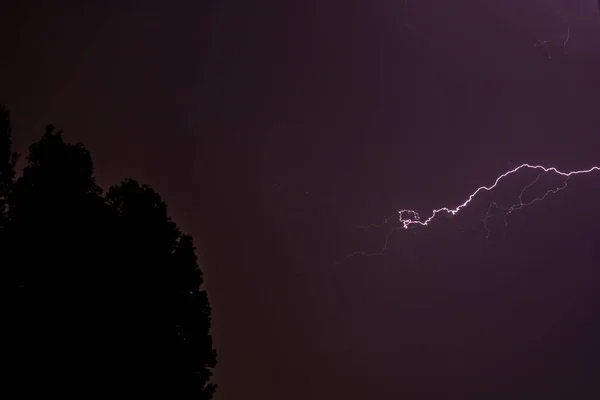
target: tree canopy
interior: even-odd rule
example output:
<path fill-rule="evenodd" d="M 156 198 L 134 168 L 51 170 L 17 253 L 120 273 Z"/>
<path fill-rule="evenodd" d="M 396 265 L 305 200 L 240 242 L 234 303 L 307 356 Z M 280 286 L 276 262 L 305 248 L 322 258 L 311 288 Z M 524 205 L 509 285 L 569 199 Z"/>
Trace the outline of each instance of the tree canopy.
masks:
<path fill-rule="evenodd" d="M 15 164 L 17 157 L 16 153 L 12 152 L 11 124 L 9 111 L 0 103 L 0 218 L 5 218 L 7 210 L 7 197 L 15 176 Z"/>
<path fill-rule="evenodd" d="M 94 394 L 142 396 L 157 395 L 161 397 L 212 399 L 216 386 L 211 382 L 212 370 L 216 365 L 216 355 L 211 336 L 211 308 L 198 264 L 192 237 L 182 233 L 168 215 L 167 206 L 156 191 L 129 178 L 104 193 L 95 181 L 92 157 L 83 145 L 66 143 L 61 132 L 49 125 L 39 141 L 31 145 L 22 175 L 15 180 L 15 155 L 12 151 L 9 111 L 0 106 L 0 203 L 2 214 L 0 236 L 0 255 L 4 272 L 12 286 L 10 335 L 12 343 L 15 381 L 20 393 L 71 394 L 81 399 Z"/>

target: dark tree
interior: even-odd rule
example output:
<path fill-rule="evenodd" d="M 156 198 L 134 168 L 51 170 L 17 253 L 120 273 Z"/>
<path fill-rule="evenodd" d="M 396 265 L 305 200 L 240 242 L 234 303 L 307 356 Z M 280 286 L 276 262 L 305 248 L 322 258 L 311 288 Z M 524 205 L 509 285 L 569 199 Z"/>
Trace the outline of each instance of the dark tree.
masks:
<path fill-rule="evenodd" d="M 150 377 L 155 384 L 168 383 L 170 389 L 157 386 L 157 390 L 178 391 L 181 395 L 197 394 L 199 399 L 211 399 L 215 388 L 210 382 L 211 370 L 216 364 L 216 354 L 213 348 L 210 332 L 210 307 L 205 291 L 201 291 L 202 273 L 198 267 L 191 237 L 183 235 L 168 216 L 166 205 L 158 194 L 149 187 L 128 179 L 108 191 L 107 202 L 119 219 L 119 229 L 118 236 L 120 261 L 128 266 L 123 277 L 125 303 L 136 308 L 135 320 L 125 321 L 136 325 L 129 331 L 137 333 L 126 344 L 133 352 L 134 363 L 138 360 L 145 360 L 137 371 L 144 371 L 140 379 L 146 380 Z M 150 346 L 154 349 L 150 355 L 144 349 Z M 135 332 L 141 327 L 142 335 Z"/>
<path fill-rule="evenodd" d="M 71 284 L 78 274 L 87 274 L 91 268 L 84 268 L 80 265 L 97 263 L 91 252 L 99 247 L 97 241 L 102 234 L 101 224 L 106 220 L 108 210 L 101 196 L 101 189 L 97 186 L 93 177 L 93 165 L 90 154 L 81 144 L 71 145 L 64 142 L 60 131 L 55 133 L 53 126 L 48 126 L 45 133 L 39 142 L 31 145 L 27 164 L 21 177 L 14 183 L 11 195 L 11 204 L 9 212 L 11 233 L 15 241 L 16 250 L 20 251 L 19 264 L 28 268 L 19 268 L 22 272 L 21 285 L 37 292 L 48 286 L 46 283 L 59 280 L 55 284 L 61 286 L 68 285 L 68 291 L 84 288 L 81 282 L 76 285 Z"/>
<path fill-rule="evenodd" d="M 22 331 L 19 327 L 20 320 L 19 305 L 19 289 L 13 264 L 9 262 L 11 256 L 9 238 L 7 230 L 8 220 L 8 209 L 15 173 L 14 167 L 17 156 L 12 150 L 12 137 L 10 115 L 7 109 L 0 104 L 0 265 L 2 273 L 0 278 L 6 293 L 8 293 L 9 303 L 8 312 L 5 316 L 4 322 L 8 328 L 4 330 L 6 347 L 10 349 L 16 345 L 20 339 Z M 18 382 L 21 376 L 19 366 L 19 356 L 9 351 L 4 351 L 4 358 L 8 365 L 13 365 L 13 370 L 9 372 L 7 381 Z"/>
<path fill-rule="evenodd" d="M 10 190 L 15 176 L 15 163 L 18 155 L 12 151 L 12 137 L 10 117 L 9 111 L 5 107 L 0 104 L 0 229 L 4 225 L 7 211 L 9 190 Z"/>
<path fill-rule="evenodd" d="M 211 336 L 206 333 L 210 332 L 211 310 L 206 291 L 202 290 L 203 278 L 202 273 L 198 266 L 192 237 L 184 234 L 180 239 L 173 257 L 170 282 L 173 291 L 171 308 L 176 319 L 175 323 L 177 338 L 177 355 L 178 362 L 174 363 L 177 367 L 174 372 L 182 381 L 181 386 L 191 393 L 197 392 L 197 388 L 202 388 L 202 394 L 201 399 L 210 399 L 217 386 L 209 383 L 212 375 L 211 368 L 216 367 L 216 353 L 213 347 Z M 197 362 L 202 359 L 202 363 Z"/>
<path fill-rule="evenodd" d="M 19 355 L 15 360 L 16 382 L 27 395 L 31 390 L 46 394 L 71 392 L 79 398 L 101 393 L 112 396 L 118 394 L 137 398 L 151 395 L 166 398 L 187 398 L 212 399 L 215 387 L 211 382 L 212 369 L 217 364 L 210 331 L 210 307 L 207 295 L 201 288 L 203 282 L 191 237 L 182 234 L 168 215 L 166 205 L 155 191 L 130 179 L 110 189 L 104 198 L 93 176 L 93 163 L 89 152 L 80 144 L 65 143 L 61 133 L 48 126 L 40 141 L 32 145 L 22 177 L 11 184 L 12 178 L 7 180 L 9 205 L 2 243 L 3 267 L 10 272 L 17 291 L 14 298 L 15 315 L 11 337 Z"/>
<path fill-rule="evenodd" d="M 43 390 L 47 392 L 71 390 L 90 384 L 97 372 L 94 366 L 103 347 L 108 347 L 101 339 L 101 333 L 104 329 L 99 318 L 106 307 L 101 286 L 103 270 L 110 260 L 108 256 L 112 250 L 103 239 L 110 236 L 110 213 L 101 196 L 101 191 L 94 181 L 91 156 L 82 145 L 71 145 L 64 142 L 61 134 L 49 125 L 40 141 L 32 145 L 22 176 L 14 183 L 10 197 L 9 222 L 7 226 L 7 263 L 19 288 L 15 302 L 18 312 L 16 320 L 20 373 L 25 390 Z"/>

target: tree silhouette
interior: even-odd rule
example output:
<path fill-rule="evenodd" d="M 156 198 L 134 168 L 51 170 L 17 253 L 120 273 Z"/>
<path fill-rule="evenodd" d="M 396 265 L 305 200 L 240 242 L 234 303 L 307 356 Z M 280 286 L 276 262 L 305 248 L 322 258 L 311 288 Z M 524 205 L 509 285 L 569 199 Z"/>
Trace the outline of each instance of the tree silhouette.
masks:
<path fill-rule="evenodd" d="M 111 188 L 106 196 L 107 202 L 119 219 L 118 243 L 121 262 L 128 266 L 125 275 L 121 275 L 125 284 L 121 293 L 136 310 L 135 319 L 128 322 L 142 328 L 146 335 L 131 337 L 128 347 L 136 350 L 135 359 L 156 358 L 164 361 L 159 369 L 148 359 L 143 366 L 152 366 L 151 370 L 145 371 L 144 376 L 153 376 L 157 383 L 166 381 L 183 393 L 198 393 L 201 399 L 211 399 L 215 386 L 210 384 L 211 370 L 217 363 L 210 333 L 210 307 L 205 291 L 201 291 L 202 275 L 197 264 L 191 237 L 183 235 L 167 215 L 166 205 L 158 194 L 148 187 L 128 178 L 119 185 Z M 145 346 L 154 346 L 153 354 L 144 353 Z M 164 347 L 156 347 L 154 343 L 162 343 Z"/>
<path fill-rule="evenodd" d="M 13 332 L 12 339 L 20 354 L 15 364 L 18 386 L 43 393 L 72 393 L 79 397 L 87 397 L 90 391 L 112 395 L 116 393 L 138 397 L 161 394 L 169 398 L 195 397 L 201 399 L 212 399 L 215 388 L 210 379 L 217 359 L 210 334 L 211 312 L 207 294 L 202 288 L 202 273 L 198 267 L 192 237 L 182 234 L 168 215 L 166 205 L 154 190 L 131 179 L 111 188 L 104 197 L 94 178 L 92 157 L 83 145 L 65 143 L 60 131 L 49 125 L 40 141 L 32 145 L 22 176 L 13 183 L 13 157 L 2 147 L 6 181 L 4 192 L 8 203 L 2 238 L 2 263 L 15 284 Z M 7 115 L 0 125 L 7 133 L 1 139 L 10 145 L 10 124 Z"/>
<path fill-rule="evenodd" d="M 12 151 L 12 135 L 9 111 L 0 103 L 0 229 L 4 226 L 7 215 L 8 197 L 15 175 L 15 163 L 18 155 Z"/>
<path fill-rule="evenodd" d="M 216 367 L 216 353 L 212 345 L 212 337 L 207 337 L 205 333 L 210 331 L 211 310 L 206 291 L 200 289 L 203 283 L 202 273 L 198 266 L 192 237 L 184 234 L 180 239 L 174 254 L 170 278 L 170 286 L 173 293 L 171 297 L 173 314 L 176 318 L 175 324 L 177 331 L 177 357 L 179 361 L 173 364 L 177 366 L 176 374 L 182 378 L 182 387 L 190 386 L 187 391 L 196 392 L 196 387 L 202 387 L 203 399 L 210 399 L 217 386 L 209 382 L 212 375 L 211 368 Z M 203 360 L 203 365 L 198 364 L 196 360 Z"/>

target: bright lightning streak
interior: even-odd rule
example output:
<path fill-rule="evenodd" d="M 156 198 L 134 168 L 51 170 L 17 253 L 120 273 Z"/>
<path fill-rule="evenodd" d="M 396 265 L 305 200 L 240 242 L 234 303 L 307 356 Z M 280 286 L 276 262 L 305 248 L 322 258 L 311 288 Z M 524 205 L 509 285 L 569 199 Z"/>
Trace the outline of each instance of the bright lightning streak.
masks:
<path fill-rule="evenodd" d="M 554 167 L 545 167 L 541 165 L 522 164 L 497 177 L 491 186 L 481 186 L 469 195 L 466 201 L 454 208 L 444 207 L 433 210 L 429 218 L 422 221 L 419 214 L 416 210 L 403 209 L 398 211 L 400 226 L 392 226 L 380 250 L 373 252 L 356 252 L 346 255 L 346 260 L 359 256 L 367 257 L 382 256 L 386 253 L 390 241 L 393 234 L 399 231 L 420 226 L 428 226 L 441 213 L 455 215 L 470 204 L 479 193 L 490 191 L 497 187 L 501 180 L 523 169 L 538 170 L 540 171 L 534 180 L 522 188 L 516 203 L 508 207 L 500 205 L 496 202 L 491 202 L 482 221 L 487 232 L 486 239 L 490 236 L 491 232 L 486 223 L 491 216 L 492 209 L 501 210 L 503 214 L 505 227 L 507 224 L 507 219 L 512 213 L 545 199 L 549 196 L 565 189 L 571 177 L 600 171 L 600 166 L 594 166 L 588 169 L 563 172 Z M 524 200 L 525 193 L 539 182 L 540 178 L 548 174 L 550 171 L 564 178 L 563 184 L 553 189 L 547 189 L 543 194 L 528 201 Z M 388 226 L 391 221 L 395 220 L 394 216 L 383 219 L 382 223 L 359 226 L 363 229 L 376 229 Z M 335 264 L 343 264 L 335 260 Z"/>
<path fill-rule="evenodd" d="M 520 202 L 507 208 L 496 206 L 506 211 L 505 218 L 511 213 L 524 207 L 546 198 L 549 194 L 553 194 L 565 188 L 570 177 L 577 175 L 585 174 L 600 170 L 600 166 L 595 166 L 585 170 L 580 170 L 567 172 L 563 172 L 554 167 L 545 167 L 540 165 L 522 164 L 515 168 L 506 172 L 498 177 L 492 185 L 488 186 L 481 186 L 471 193 L 466 201 L 455 208 L 444 207 L 433 210 L 430 217 L 424 220 L 421 220 L 419 213 L 413 210 L 404 209 L 399 211 L 399 220 L 402 224 L 403 229 L 407 229 L 414 225 L 428 226 L 439 213 L 446 213 L 455 215 L 471 203 L 474 198 L 482 191 L 489 191 L 495 188 L 502 179 L 524 168 L 528 169 L 541 170 L 542 172 L 535 180 L 524 188 L 521 193 L 519 198 Z M 548 190 L 544 195 L 529 202 L 523 202 L 523 196 L 526 190 L 532 186 L 538 181 L 540 177 L 549 172 L 553 172 L 566 178 L 563 186 L 556 189 Z M 491 205 L 488 211 L 488 216 L 491 209 Z"/>

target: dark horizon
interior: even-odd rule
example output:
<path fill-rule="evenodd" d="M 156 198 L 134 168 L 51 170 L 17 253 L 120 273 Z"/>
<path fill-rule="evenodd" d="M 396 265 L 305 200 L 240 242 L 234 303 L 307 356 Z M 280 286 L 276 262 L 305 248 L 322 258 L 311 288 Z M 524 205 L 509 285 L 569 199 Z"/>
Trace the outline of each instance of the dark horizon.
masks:
<path fill-rule="evenodd" d="M 535 175 L 519 174 L 476 201 L 459 216 L 441 218 L 429 227 L 395 232 L 384 257 L 355 257 L 340 264 L 333 262 L 355 252 L 378 252 L 391 228 L 359 229 L 361 225 L 375 224 L 405 208 L 427 215 L 431 209 L 460 205 L 473 190 L 524 162 L 571 171 L 600 166 L 600 5 L 593 0 L 506 1 L 322 1 L 309 4 L 181 1 L 176 3 L 92 2 L 7 1 L 0 15 L 0 28 L 5 48 L 0 61 L 0 102 L 11 109 L 14 145 L 24 161 L 29 145 L 40 138 L 47 123 L 62 129 L 66 141 L 83 143 L 91 152 L 99 185 L 106 189 L 129 176 L 150 185 L 166 200 L 169 213 L 183 231 L 193 234 L 212 307 L 214 340 L 219 354 L 216 400 L 252 397 L 268 399 L 461 398 L 586 398 L 600 369 L 600 210 L 600 172 L 571 178 L 567 189 L 510 216 L 506 228 L 498 215 L 491 219 L 489 240 L 482 222 L 491 201 L 509 205 Z M 550 175 L 533 195 L 562 183 Z"/>

